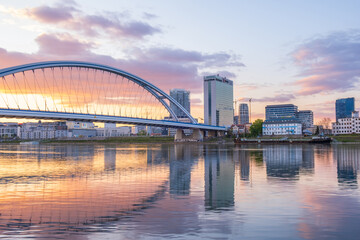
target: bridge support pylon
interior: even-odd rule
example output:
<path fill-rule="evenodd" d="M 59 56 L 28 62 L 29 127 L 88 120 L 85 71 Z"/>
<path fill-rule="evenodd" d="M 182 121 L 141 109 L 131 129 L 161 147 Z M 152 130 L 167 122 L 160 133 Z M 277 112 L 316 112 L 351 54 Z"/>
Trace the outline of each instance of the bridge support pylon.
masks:
<path fill-rule="evenodd" d="M 183 130 L 181 129 L 177 129 L 175 136 L 175 142 L 188 142 L 199 141 L 203 141 L 204 136 L 204 132 L 202 130 L 198 129 L 193 129 L 193 131 L 192 135 L 188 136 L 185 135 Z"/>

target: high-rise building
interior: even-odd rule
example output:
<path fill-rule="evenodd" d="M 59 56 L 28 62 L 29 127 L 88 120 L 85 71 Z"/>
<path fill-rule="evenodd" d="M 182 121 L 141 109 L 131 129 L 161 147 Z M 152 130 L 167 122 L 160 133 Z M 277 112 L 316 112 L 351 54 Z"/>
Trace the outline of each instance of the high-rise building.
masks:
<path fill-rule="evenodd" d="M 352 114 L 352 113 L 355 109 L 355 101 L 354 97 L 350 98 L 336 99 L 336 121 L 341 118 L 351 118 Z"/>
<path fill-rule="evenodd" d="M 190 92 L 186 90 L 182 89 L 174 89 L 170 90 L 170 96 L 173 98 L 190 113 Z M 170 102 L 170 107 L 174 112 L 178 118 L 183 118 L 187 117 L 179 107 L 178 107 L 174 104 Z"/>
<path fill-rule="evenodd" d="M 244 124 L 249 123 L 249 111 L 248 104 L 242 103 L 241 105 L 240 103 L 239 110 L 239 124 Z"/>
<path fill-rule="evenodd" d="M 298 110 L 298 108 L 296 105 L 290 104 L 283 104 L 281 105 L 268 105 L 265 107 L 266 115 L 266 120 L 277 119 L 282 118 L 280 119 L 292 118 L 296 118 L 296 114 Z"/>
<path fill-rule="evenodd" d="M 233 117 L 234 113 L 233 108 L 233 82 L 225 77 L 222 77 L 218 75 L 214 75 L 210 76 L 204 76 L 204 120 L 205 124 L 211 125 L 222 126 L 231 126 L 233 123 Z"/>
<path fill-rule="evenodd" d="M 308 128 L 313 127 L 314 120 L 313 119 L 313 111 L 309 110 L 301 110 L 296 113 L 296 117 L 302 124 L 303 129 L 304 129 Z"/>

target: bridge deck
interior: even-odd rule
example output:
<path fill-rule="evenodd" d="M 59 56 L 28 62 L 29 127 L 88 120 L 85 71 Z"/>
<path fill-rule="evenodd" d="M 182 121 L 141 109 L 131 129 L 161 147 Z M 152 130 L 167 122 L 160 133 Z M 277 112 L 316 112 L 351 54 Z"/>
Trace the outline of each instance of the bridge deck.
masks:
<path fill-rule="evenodd" d="M 188 129 L 212 130 L 219 131 L 224 131 L 227 129 L 224 127 L 216 126 L 200 124 L 188 123 L 173 121 L 159 120 L 146 119 L 138 118 L 122 117 L 105 115 L 96 115 L 86 114 L 58 112 L 44 111 L 22 110 L 12 109 L 0 109 L 0 117 L 13 118 L 20 118 L 43 119 L 61 120 L 72 121 L 81 121 L 98 122 L 113 123 L 126 124 L 143 125 L 163 127 L 173 128 Z"/>

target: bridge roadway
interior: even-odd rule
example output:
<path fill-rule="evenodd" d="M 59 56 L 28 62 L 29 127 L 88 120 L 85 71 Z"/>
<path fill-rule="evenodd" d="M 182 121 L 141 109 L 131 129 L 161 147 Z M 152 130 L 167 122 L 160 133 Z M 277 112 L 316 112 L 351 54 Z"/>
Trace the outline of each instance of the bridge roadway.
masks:
<path fill-rule="evenodd" d="M 143 125 L 152 126 L 173 128 L 180 129 L 198 129 L 204 131 L 226 131 L 226 127 L 207 125 L 201 124 L 187 123 L 175 121 L 159 120 L 136 118 L 114 116 L 104 115 L 98 115 L 60 112 L 42 111 L 27 110 L 9 109 L 0 108 L 0 117 L 11 118 L 19 118 L 42 119 L 60 120 L 73 121 L 79 121 L 98 122 L 111 123 L 126 124 Z"/>

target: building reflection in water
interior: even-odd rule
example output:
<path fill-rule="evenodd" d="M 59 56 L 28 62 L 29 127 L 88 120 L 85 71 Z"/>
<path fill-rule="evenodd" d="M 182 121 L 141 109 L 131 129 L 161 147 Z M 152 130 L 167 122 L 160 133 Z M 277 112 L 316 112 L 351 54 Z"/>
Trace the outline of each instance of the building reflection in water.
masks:
<path fill-rule="evenodd" d="M 313 146 L 309 145 L 297 145 L 263 145 L 263 157 L 266 164 L 266 170 L 268 178 L 274 178 L 286 180 L 297 180 L 301 170 L 304 173 L 313 173 L 314 165 L 314 153 Z"/>
<path fill-rule="evenodd" d="M 237 161 L 236 163 L 240 165 L 240 180 L 245 181 L 249 181 L 250 175 L 250 163 L 251 151 L 247 151 L 246 146 L 237 146 L 240 148 L 235 151 L 234 152 L 234 160 Z"/>
<path fill-rule="evenodd" d="M 115 147 L 105 146 L 104 153 L 104 170 L 107 171 L 115 171 L 116 167 L 116 149 Z"/>
<path fill-rule="evenodd" d="M 348 145 L 334 145 L 334 157 L 336 158 L 337 166 L 337 175 L 339 186 L 346 188 L 357 188 L 358 184 L 357 179 L 357 172 L 359 169 L 360 153 L 360 149 L 358 146 Z"/>
<path fill-rule="evenodd" d="M 235 165 L 233 159 L 233 151 L 223 150 L 222 151 L 220 146 L 206 145 L 204 147 L 205 176 L 205 205 L 207 210 L 220 209 L 227 209 L 234 205 L 234 187 L 235 169 Z"/>
<path fill-rule="evenodd" d="M 191 176 L 191 171 L 194 161 L 200 157 L 198 156 L 193 156 L 197 153 L 192 145 L 176 144 L 172 150 L 170 156 L 170 193 L 177 195 L 189 195 L 190 190 Z"/>

